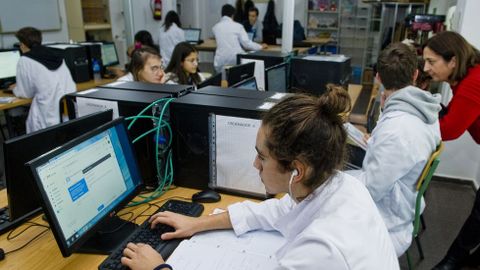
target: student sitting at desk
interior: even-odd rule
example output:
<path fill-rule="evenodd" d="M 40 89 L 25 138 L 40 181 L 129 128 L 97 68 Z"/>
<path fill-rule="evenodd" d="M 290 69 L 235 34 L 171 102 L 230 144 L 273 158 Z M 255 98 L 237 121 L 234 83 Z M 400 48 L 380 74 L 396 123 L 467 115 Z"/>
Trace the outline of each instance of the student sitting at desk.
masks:
<path fill-rule="evenodd" d="M 235 65 L 237 54 L 246 52 L 244 50 L 250 50 L 257 51 L 268 47 L 266 44 L 259 44 L 251 41 L 242 25 L 233 21 L 233 16 L 235 13 L 235 8 L 229 4 L 225 4 L 222 8 L 221 14 L 222 16 L 220 22 L 213 26 L 212 30 L 216 41 L 217 47 L 214 58 L 214 65 L 216 72 L 221 72 L 225 65 Z"/>
<path fill-rule="evenodd" d="M 258 37 L 258 28 L 257 21 L 258 23 L 259 9 L 254 6 L 249 8 L 248 12 L 248 16 L 247 20 L 243 21 L 243 26 L 247 33 L 251 34 L 251 40 L 261 40 L 261 37 Z"/>
<path fill-rule="evenodd" d="M 196 86 L 201 83 L 205 79 L 202 74 L 198 70 L 198 52 L 192 45 L 187 42 L 181 42 L 175 46 L 170 63 L 166 69 L 166 83 L 192 85 Z"/>
<path fill-rule="evenodd" d="M 132 81 L 136 81 L 152 83 L 165 83 L 165 75 L 164 73 L 162 59 L 158 52 L 154 49 L 146 46 L 141 48 L 134 50 L 132 54 L 132 58 L 129 67 L 130 72 L 124 76 L 119 78 L 117 81 L 125 82 Z"/>
<path fill-rule="evenodd" d="M 438 118 L 438 113 L 440 109 L 440 96 L 432 94 L 417 87 L 412 86 L 418 74 L 417 67 L 417 58 L 415 54 L 407 45 L 400 43 L 394 43 L 381 52 L 377 64 L 377 78 L 385 88 L 382 97 L 381 105 L 383 112 L 376 126 L 367 142 L 367 149 L 361 170 L 348 171 L 365 184 L 377 206 L 387 226 L 398 256 L 402 255 L 410 246 L 412 238 L 415 204 L 417 192 L 415 187 L 425 165 L 441 140 Z"/>
<path fill-rule="evenodd" d="M 20 43 L 20 49 L 23 54 L 20 58 L 17 65 L 16 78 L 17 83 L 9 87 L 17 97 L 28 98 L 33 98 L 26 124 L 26 132 L 29 133 L 60 123 L 59 110 L 59 100 L 66 94 L 71 93 L 76 91 L 76 86 L 62 56 L 51 49 L 41 45 L 42 39 L 42 34 L 38 29 L 31 27 L 26 27 L 21 29 L 15 34 Z"/>
<path fill-rule="evenodd" d="M 181 23 L 178 15 L 175 11 L 171 10 L 166 14 L 165 21 L 159 32 L 159 40 L 160 52 L 163 58 L 165 65 L 169 65 L 170 60 L 174 49 L 177 44 L 185 41 L 185 34 L 183 29 L 181 29 Z"/>
<path fill-rule="evenodd" d="M 342 169 L 346 155 L 346 144 L 347 136 L 343 126 L 343 114 L 350 109 L 350 99 L 346 91 L 340 88 L 334 88 L 322 97 L 299 95 L 292 96 L 280 102 L 264 115 L 256 140 L 257 155 L 253 165 L 258 169 L 261 180 L 270 194 L 288 193 L 280 199 L 271 199 L 258 203 L 247 201 L 230 205 L 227 212 L 219 214 L 194 218 L 167 212 L 157 213 L 150 218 L 153 227 L 162 222 L 175 228 L 175 232 L 166 233 L 161 236 L 164 240 L 191 236 L 199 232 L 220 229 L 233 229 L 237 236 L 255 230 L 278 231 L 287 239 L 286 244 L 275 251 L 280 269 L 399 269 L 398 260 L 384 223 L 376 207 L 365 186 L 352 177 L 337 170 Z M 163 263 L 163 258 L 148 245 L 129 243 L 124 251 L 123 264 L 133 269 L 152 269 Z"/>

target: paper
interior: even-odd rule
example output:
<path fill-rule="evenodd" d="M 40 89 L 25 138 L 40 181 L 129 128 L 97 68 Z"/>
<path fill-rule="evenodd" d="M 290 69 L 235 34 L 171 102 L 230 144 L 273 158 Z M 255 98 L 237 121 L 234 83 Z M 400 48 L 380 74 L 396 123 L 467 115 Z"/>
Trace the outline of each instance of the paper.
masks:
<path fill-rule="evenodd" d="M 115 81 L 117 82 L 113 82 L 106 85 L 106 86 L 111 87 L 117 86 L 122 84 L 125 82 L 119 81 Z"/>
<path fill-rule="evenodd" d="M 0 104 L 4 104 L 13 102 L 16 98 L 17 97 L 0 97 Z"/>
<path fill-rule="evenodd" d="M 267 111 L 268 110 L 269 110 L 275 105 L 277 104 L 273 102 L 264 102 L 262 105 L 258 106 L 258 109 Z"/>
<path fill-rule="evenodd" d="M 106 110 L 111 109 L 113 110 L 113 119 L 115 119 L 119 117 L 118 103 L 114 101 L 110 101 L 90 98 L 77 97 L 76 99 L 77 103 L 78 113 L 77 117 L 81 117 L 87 115 L 97 112 Z"/>
<path fill-rule="evenodd" d="M 352 124 L 347 122 L 344 125 L 345 130 L 347 131 L 348 137 L 350 139 L 358 146 L 364 150 L 366 150 L 367 146 L 367 145 L 364 139 L 365 134 L 353 125 Z"/>
<path fill-rule="evenodd" d="M 241 64 L 250 63 L 248 62 L 253 62 L 255 63 L 254 76 L 256 78 L 258 90 L 263 91 L 265 91 L 265 69 L 264 62 L 263 60 L 259 60 L 251 59 L 241 58 Z"/>
<path fill-rule="evenodd" d="M 323 56 L 315 55 L 307 56 L 302 59 L 306 60 L 319 61 L 338 62 L 345 62 L 348 58 L 343 55 L 339 54 L 340 55 L 335 55 Z"/>
<path fill-rule="evenodd" d="M 254 193 L 265 197 L 266 192 L 265 188 L 259 177 L 258 172 L 253 166 L 253 162 L 256 155 L 255 147 L 256 135 L 261 124 L 261 120 L 245 118 L 215 115 L 215 145 L 210 147 L 215 147 L 215 167 L 211 169 L 216 170 L 216 186 L 228 189 Z"/>
<path fill-rule="evenodd" d="M 285 93 L 277 93 L 272 96 L 268 98 L 270 99 L 279 100 L 280 100 L 284 98 L 289 95 L 291 94 Z"/>
<path fill-rule="evenodd" d="M 183 241 L 176 249 L 167 261 L 174 269 L 179 270 L 204 270 L 227 269 L 231 270 L 250 269 L 260 269 L 265 270 L 277 268 L 279 265 L 275 253 L 278 249 L 286 243 L 285 239 L 277 232 L 255 231 L 247 233 L 239 237 L 236 236 L 232 230 L 216 231 L 202 233 L 194 236 L 189 240 Z"/>
<path fill-rule="evenodd" d="M 82 91 L 77 93 L 77 95 L 85 95 L 91 93 L 97 92 L 99 89 L 95 88 L 93 88 L 88 90 Z"/>

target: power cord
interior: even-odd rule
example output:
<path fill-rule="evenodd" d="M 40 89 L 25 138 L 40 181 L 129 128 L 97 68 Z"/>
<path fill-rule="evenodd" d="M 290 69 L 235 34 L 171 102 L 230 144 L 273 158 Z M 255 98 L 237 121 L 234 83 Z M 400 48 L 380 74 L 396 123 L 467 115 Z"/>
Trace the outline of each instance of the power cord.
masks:
<path fill-rule="evenodd" d="M 16 228 L 10 231 L 7 236 L 7 240 L 12 240 L 16 238 L 32 227 L 44 227 L 45 229 L 43 230 L 28 241 L 19 247 L 9 251 L 4 251 L 4 250 L 0 248 L 0 260 L 3 260 L 5 257 L 5 255 L 18 251 L 22 249 L 43 235 L 50 230 L 50 227 L 46 225 L 41 224 L 32 222 L 26 222 L 26 224 L 31 224 L 25 228 L 18 233 L 12 236 L 13 232 L 18 228 Z"/>

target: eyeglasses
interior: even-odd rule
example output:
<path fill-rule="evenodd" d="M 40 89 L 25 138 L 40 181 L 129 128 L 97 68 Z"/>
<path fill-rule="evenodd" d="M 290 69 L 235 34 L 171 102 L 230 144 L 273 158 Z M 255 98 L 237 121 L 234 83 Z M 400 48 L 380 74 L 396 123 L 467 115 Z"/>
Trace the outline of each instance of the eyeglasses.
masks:
<path fill-rule="evenodd" d="M 198 65 L 199 61 L 198 59 L 185 59 L 185 61 L 189 62 L 193 64 L 193 63 L 197 63 Z"/>
<path fill-rule="evenodd" d="M 150 71 L 153 73 L 160 72 L 158 71 L 163 71 L 164 69 L 163 63 L 160 64 L 162 65 L 156 65 L 150 66 Z"/>

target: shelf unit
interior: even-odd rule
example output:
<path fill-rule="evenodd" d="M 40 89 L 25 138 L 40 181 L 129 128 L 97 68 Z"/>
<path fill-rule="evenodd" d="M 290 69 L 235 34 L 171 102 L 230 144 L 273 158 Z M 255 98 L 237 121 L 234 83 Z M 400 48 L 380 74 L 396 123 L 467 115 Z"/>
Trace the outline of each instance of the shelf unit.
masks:
<path fill-rule="evenodd" d="M 330 43 L 334 44 L 338 44 L 339 32 L 340 28 L 339 27 L 340 18 L 339 5 L 340 2 L 335 0 L 308 0 L 307 17 L 307 37 L 313 38 L 317 37 L 326 38 L 331 37 L 333 41 Z M 335 52 L 338 52 L 338 46 L 334 45 Z"/>
<path fill-rule="evenodd" d="M 74 41 L 82 41 L 101 40 L 112 41 L 112 30 L 109 12 L 109 0 L 65 0 L 65 4 L 67 15 L 67 21 L 69 34 L 69 38 Z"/>

